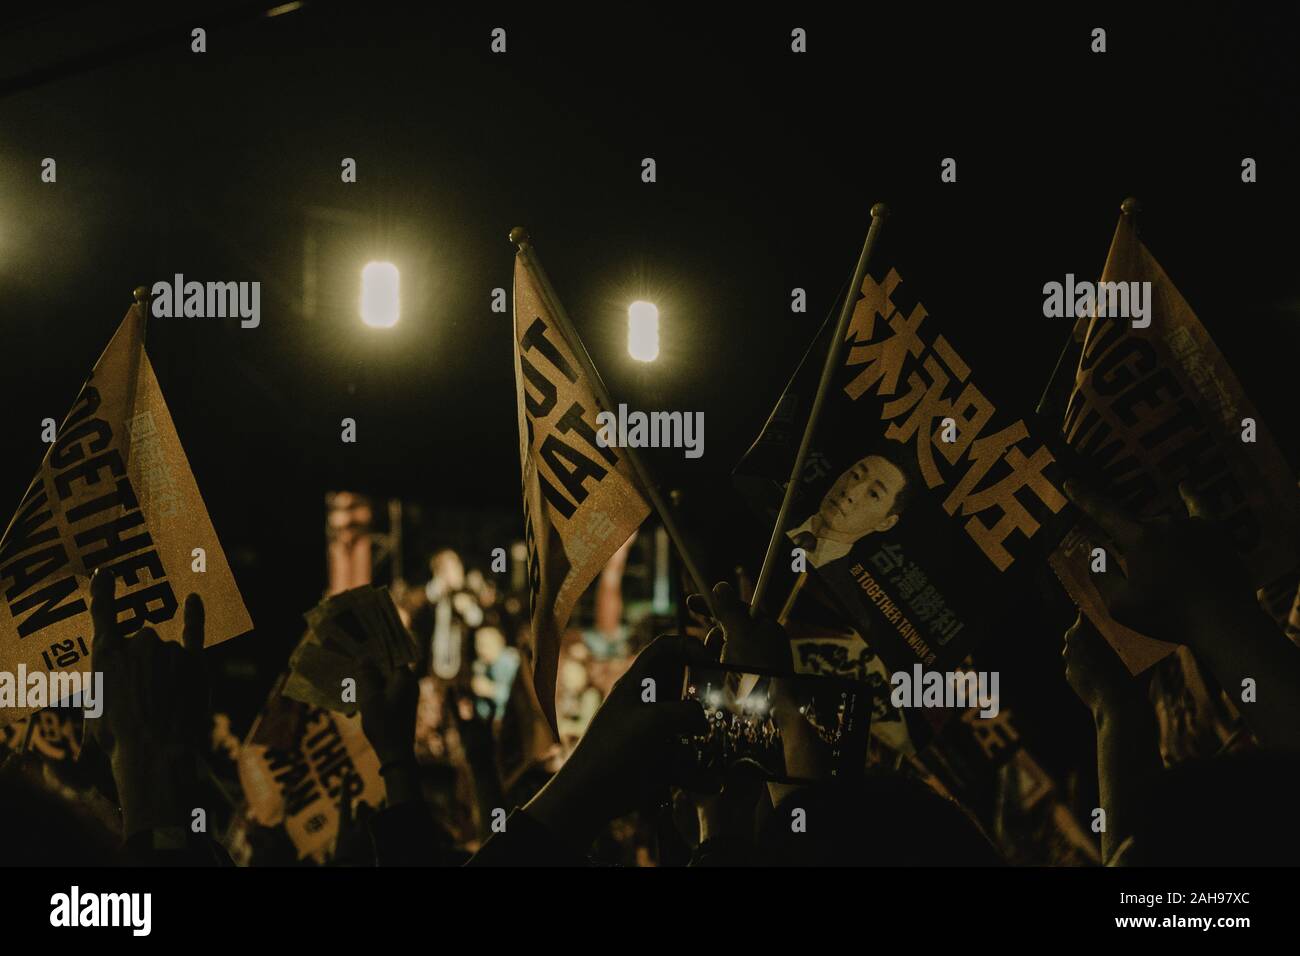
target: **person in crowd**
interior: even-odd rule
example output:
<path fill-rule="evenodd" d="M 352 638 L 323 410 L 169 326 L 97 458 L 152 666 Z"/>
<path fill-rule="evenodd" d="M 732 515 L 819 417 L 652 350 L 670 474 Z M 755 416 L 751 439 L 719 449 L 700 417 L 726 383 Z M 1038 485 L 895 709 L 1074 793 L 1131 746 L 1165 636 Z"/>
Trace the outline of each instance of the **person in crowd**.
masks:
<path fill-rule="evenodd" d="M 426 866 L 453 865 L 465 859 L 447 831 L 432 814 L 424 796 L 421 771 L 415 755 L 416 713 L 419 701 L 419 687 L 415 674 L 409 668 L 400 667 L 385 675 L 371 662 L 360 668 L 357 682 L 362 728 L 378 759 L 386 794 L 385 806 L 369 819 L 376 863 L 381 866 Z"/>
<path fill-rule="evenodd" d="M 379 810 L 342 800 L 331 865 L 587 865 L 594 860 L 695 865 L 999 865 L 1001 856 L 968 812 L 900 762 L 845 780 L 826 776 L 828 742 L 792 692 L 795 663 L 789 635 L 778 621 L 752 610 L 730 584 L 687 600 L 704 638 L 676 632 L 650 642 L 611 687 L 565 759 L 527 760 L 504 780 L 500 760 L 508 707 L 481 682 L 447 680 L 441 691 L 456 763 L 421 764 L 415 741 L 424 665 L 382 669 L 368 662 L 356 674 L 361 728 L 378 761 L 387 797 Z M 1187 515 L 1140 522 L 1076 481 L 1066 483 L 1067 494 L 1115 552 L 1109 571 L 1093 575 L 1111 617 L 1154 638 L 1183 646 L 1190 662 L 1183 669 L 1230 696 L 1256 746 L 1209 753 L 1164 749 L 1147 675 L 1133 676 L 1088 617 L 1080 612 L 1064 635 L 1064 677 L 1096 725 L 1101 860 L 1110 865 L 1293 864 L 1300 856 L 1300 820 L 1286 803 L 1300 762 L 1300 651 L 1262 609 L 1227 537 L 1190 489 L 1182 488 Z M 85 722 L 84 777 L 114 798 L 121 826 L 117 841 L 82 809 L 37 786 L 12 755 L 0 770 L 0 846 L 6 863 L 37 853 L 43 862 L 230 865 L 230 857 L 208 833 L 192 826 L 194 809 L 210 801 L 203 793 L 213 726 L 204 656 L 204 607 L 196 594 L 184 601 L 182 642 L 166 643 L 149 627 L 126 635 L 115 618 L 116 579 L 102 568 L 91 578 L 92 669 L 104 674 L 103 715 Z M 694 762 L 688 741 L 708 735 L 706 707 L 681 698 L 685 669 L 720 663 L 770 675 L 764 708 L 733 718 L 733 744 L 751 753 L 765 740 L 779 753 L 786 780 L 772 783 L 748 763 Z M 295 855 L 279 833 L 248 831 L 251 862 L 294 863 Z M 439 564 L 446 610 L 467 621 L 454 564 L 445 555 Z M 882 520 L 896 513 L 903 487 L 892 488 L 883 466 L 868 466 L 858 481 L 883 485 Z M 479 620 L 478 656 L 491 666 L 508 648 L 493 624 Z M 448 806 L 466 808 L 464 825 L 452 825 Z M 652 831 L 672 815 L 678 833 Z M 615 624 L 607 606 L 600 626 Z"/>
<path fill-rule="evenodd" d="M 163 865 L 230 865 L 229 855 L 206 831 L 194 827 L 194 810 L 205 806 L 201 756 L 207 748 L 211 725 L 207 676 L 202 655 L 205 622 L 203 602 L 193 593 L 184 602 L 182 644 L 163 642 L 152 628 L 144 627 L 132 635 L 125 634 L 116 619 L 116 576 L 101 568 L 92 575 L 90 612 L 93 624 L 90 667 L 103 675 L 101 716 L 85 721 L 86 736 L 80 759 L 106 761 L 120 806 L 121 843 L 112 849 L 86 816 L 50 794 L 39 795 L 28 782 L 15 777 L 0 782 L 6 807 L 2 851 L 7 855 L 43 831 L 34 824 L 42 819 L 57 836 L 43 853 L 25 862 L 70 862 L 79 855 L 82 862 Z"/>
<path fill-rule="evenodd" d="M 779 822 L 763 833 L 741 821 L 752 821 L 752 814 L 741 813 L 754 790 L 753 781 L 694 777 L 687 761 L 682 761 L 681 737 L 706 734 L 707 717 L 698 702 L 678 700 L 675 690 L 648 702 L 645 688 L 680 688 L 687 664 L 707 665 L 717 661 L 791 671 L 788 639 L 779 625 L 765 617 L 756 618 L 724 582 L 713 589 L 715 623 L 705 644 L 679 634 L 663 635 L 648 647 L 616 684 L 570 758 L 535 798 L 508 816 L 504 832 L 495 834 L 471 860 L 470 865 L 579 865 L 585 862 L 588 848 L 603 824 L 631 810 L 665 803 L 673 786 L 723 795 L 711 814 L 701 811 L 704 854 L 697 853 L 697 862 L 758 862 L 785 865 L 936 863 L 995 864 L 997 854 L 969 818 L 955 805 L 899 777 L 884 775 L 852 784 L 790 785 L 776 792 L 769 821 L 785 821 L 788 838 Z M 725 838 L 714 836 L 707 824 L 718 822 L 717 808 L 729 809 L 732 821 Z M 788 825 L 795 811 L 812 812 L 812 828 L 797 832 Z M 897 834 L 927 832 L 941 833 L 942 841 L 900 839 Z"/>
<path fill-rule="evenodd" d="M 1221 686 L 1253 698 L 1241 711 L 1254 736 L 1266 747 L 1300 752 L 1300 648 L 1281 637 L 1275 625 L 1257 603 L 1247 572 L 1226 534 L 1187 485 L 1179 486 L 1188 515 L 1140 522 L 1077 481 L 1066 482 L 1067 495 L 1117 548 L 1124 569 L 1092 574 L 1112 619 L 1157 639 L 1188 646 Z"/>
<path fill-rule="evenodd" d="M 1067 481 L 1066 493 L 1119 552 L 1124 568 L 1093 575 L 1113 619 L 1158 639 L 1187 645 L 1220 686 L 1239 695 L 1241 715 L 1263 750 L 1202 758 L 1165 769 L 1160 757 L 1156 722 L 1141 678 L 1135 679 L 1082 613 L 1065 635 L 1066 680 L 1095 717 L 1103 856 L 1107 864 L 1212 865 L 1292 864 L 1300 855 L 1300 822 L 1279 797 L 1300 768 L 1300 649 L 1287 640 L 1256 602 L 1247 574 L 1224 532 L 1189 487 L 1180 487 L 1187 515 L 1139 522 L 1082 484 Z"/>

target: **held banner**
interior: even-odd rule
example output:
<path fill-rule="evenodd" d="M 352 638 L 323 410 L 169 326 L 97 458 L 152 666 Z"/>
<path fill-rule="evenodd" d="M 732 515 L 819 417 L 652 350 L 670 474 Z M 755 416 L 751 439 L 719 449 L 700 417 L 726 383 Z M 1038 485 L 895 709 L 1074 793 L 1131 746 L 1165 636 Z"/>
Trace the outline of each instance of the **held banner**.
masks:
<path fill-rule="evenodd" d="M 521 257 L 516 258 L 514 281 L 514 361 L 532 627 L 531 647 L 527 649 L 537 700 L 552 730 L 556 732 L 556 685 L 560 640 L 575 604 L 611 556 L 628 539 L 650 512 L 638 488 L 631 464 L 618 449 L 598 445 L 596 419 L 600 406 L 534 277 Z"/>
<path fill-rule="evenodd" d="M 27 752 L 36 754 L 47 764 L 70 767 L 76 763 L 81 751 L 84 717 L 80 710 L 73 708 L 52 708 L 35 712 L 0 728 L 0 764 L 6 753 L 20 754 Z"/>
<path fill-rule="evenodd" d="M 89 670 L 92 628 L 89 610 L 89 577 L 94 568 L 109 567 L 117 576 L 117 617 L 128 633 L 148 624 L 163 640 L 182 641 L 181 602 L 190 591 L 199 593 L 206 608 L 206 645 L 210 646 L 249 631 L 251 621 L 206 510 L 143 345 L 144 312 L 137 305 L 131 309 L 93 369 L 0 542 L 0 670 L 15 672 L 21 663 L 28 671 Z M 0 727 L 25 715 L 27 709 L 0 709 Z M 195 549 L 202 549 L 206 570 L 195 572 Z"/>
<path fill-rule="evenodd" d="M 1185 480 L 1228 529 L 1257 586 L 1266 585 L 1296 566 L 1295 544 L 1300 527 L 1294 479 L 1280 451 L 1242 389 L 1241 384 L 1182 295 L 1139 238 L 1128 217 L 1121 217 L 1104 267 L 1102 282 L 1151 282 L 1151 304 L 1148 326 L 1136 329 L 1128 320 L 1094 317 L 1088 322 L 1074 388 L 1061 429 L 1067 443 L 1098 472 L 1101 489 L 1126 510 L 1143 518 L 1186 513 L 1176 487 Z M 1090 577 L 1091 550 L 1105 544 L 1077 529 L 1066 536 L 1048 560 L 1068 592 L 1115 649 L 1132 673 L 1137 674 L 1172 652 L 1176 646 L 1147 637 L 1111 620 Z M 1256 421 L 1255 442 L 1243 442 L 1243 422 L 1247 417 Z"/>
<path fill-rule="evenodd" d="M 283 824 L 301 859 L 312 857 L 322 862 L 330 851 L 339 832 L 341 798 L 345 792 L 355 805 L 364 802 L 378 809 L 385 798 L 385 787 L 379 772 L 379 759 L 362 733 L 359 716 L 351 717 L 288 699 L 282 695 L 283 677 L 271 694 L 267 707 L 240 752 L 238 768 L 251 819 L 262 826 L 273 827 Z"/>
<path fill-rule="evenodd" d="M 880 279 L 865 275 L 849 325 L 843 361 L 836 371 L 792 505 L 791 527 L 786 528 L 792 571 L 816 571 L 868 645 L 892 671 L 909 670 L 916 662 L 931 670 L 953 670 L 988 631 L 1019 624 L 1013 599 L 1018 587 L 1032 587 L 1026 572 L 1045 556 L 1068 509 L 1059 462 L 1033 422 L 993 400 L 988 378 L 972 369 L 949 337 L 957 323 L 946 325 L 932 317 L 894 267 Z M 759 436 L 735 470 L 736 485 L 760 514 L 774 515 L 811 405 L 832 328 L 829 322 L 808 351 Z"/>

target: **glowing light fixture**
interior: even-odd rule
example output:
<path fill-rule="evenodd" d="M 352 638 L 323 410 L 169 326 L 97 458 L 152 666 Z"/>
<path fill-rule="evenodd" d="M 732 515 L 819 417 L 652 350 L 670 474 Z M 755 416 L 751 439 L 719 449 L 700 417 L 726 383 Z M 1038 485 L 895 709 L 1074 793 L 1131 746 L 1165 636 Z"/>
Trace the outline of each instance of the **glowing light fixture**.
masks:
<path fill-rule="evenodd" d="M 635 360 L 643 362 L 652 362 L 659 356 L 659 311 L 653 303 L 637 300 L 630 305 L 628 311 L 628 354 Z"/>
<path fill-rule="evenodd" d="M 399 298 L 399 272 L 396 266 L 388 262 L 370 262 L 363 268 L 361 279 L 360 315 L 365 324 L 374 327 L 392 327 L 397 323 L 400 315 Z"/>

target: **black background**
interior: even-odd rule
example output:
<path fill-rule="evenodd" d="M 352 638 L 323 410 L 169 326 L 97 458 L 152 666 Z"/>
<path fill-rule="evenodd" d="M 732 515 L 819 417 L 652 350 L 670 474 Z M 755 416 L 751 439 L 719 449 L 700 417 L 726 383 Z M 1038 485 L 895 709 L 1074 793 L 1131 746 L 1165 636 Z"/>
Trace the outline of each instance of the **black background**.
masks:
<path fill-rule="evenodd" d="M 609 903 L 610 869 L 566 870 L 563 881 L 568 893 L 538 890 L 538 873 L 471 868 L 454 872 L 327 868 L 297 868 L 290 879 L 274 867 L 239 871 L 240 893 L 230 894 L 231 877 L 220 869 L 50 869 L 26 872 L 10 893 L 14 923 L 28 933 L 87 943 L 139 944 L 128 928 L 50 928 L 51 897 L 77 884 L 80 893 L 151 892 L 152 940 L 193 940 L 197 926 L 205 943 L 254 944 L 268 938 L 329 942 L 330 947 L 374 946 L 383 933 L 398 930 L 420 946 L 446 936 L 448 925 L 490 926 L 493 941 L 536 947 L 559 939 L 545 930 L 568 910 L 575 897 L 587 903 L 583 927 L 589 937 L 621 941 L 633 926 L 642 945 L 672 947 L 680 942 L 681 918 L 661 918 L 655 893 Z M 1206 930 L 1116 928 L 1115 917 L 1249 918 L 1251 931 L 1285 926 L 1292 894 L 1289 871 L 1256 869 L 1085 868 L 1056 870 L 1049 881 L 1035 868 L 1005 868 L 992 879 L 988 871 L 927 869 L 923 890 L 911 880 L 854 878 L 864 919 L 817 928 L 855 943 L 867 932 L 878 939 L 969 944 L 972 937 L 990 936 L 1035 943 L 1067 936 L 1072 940 L 1115 934 L 1139 940 L 1204 937 Z M 752 882 L 720 878 L 716 870 L 682 870 L 680 879 L 715 905 L 751 910 L 755 891 Z M 806 891 L 806 874 L 764 871 L 764 890 Z M 1169 892 L 1183 894 L 1183 904 L 1120 903 L 1122 894 L 1168 897 Z M 1243 929 L 1215 927 L 1207 932 L 1212 939 L 1237 940 Z M 1188 904 L 1193 894 L 1221 894 L 1225 903 Z M 687 911 L 699 904 L 689 899 L 672 905 Z M 628 882 L 641 878 L 624 870 Z"/>

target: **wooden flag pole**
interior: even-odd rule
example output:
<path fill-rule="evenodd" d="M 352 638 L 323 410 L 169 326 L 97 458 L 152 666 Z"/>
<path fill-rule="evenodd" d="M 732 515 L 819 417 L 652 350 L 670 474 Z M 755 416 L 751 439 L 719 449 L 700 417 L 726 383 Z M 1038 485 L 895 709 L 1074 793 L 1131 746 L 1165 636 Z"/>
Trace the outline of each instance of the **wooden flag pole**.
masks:
<path fill-rule="evenodd" d="M 801 477 L 820 413 L 831 387 L 831 382 L 839 366 L 849 322 L 881 227 L 888 214 L 886 204 L 878 203 L 871 208 L 872 220 L 827 351 L 826 360 L 805 428 L 792 466 L 790 478 L 776 520 L 751 601 L 751 615 L 756 617 L 760 612 L 763 598 L 771 578 L 793 500 Z"/>
<path fill-rule="evenodd" d="M 585 347 L 533 250 L 530 236 L 523 227 L 515 227 L 510 231 L 509 239 L 517 247 L 519 256 L 539 283 L 543 297 L 573 350 L 575 357 L 591 384 L 597 399 L 606 410 L 612 411 L 616 409 L 604 384 Z M 659 516 L 695 586 L 711 606 L 712 601 L 711 591 L 679 529 L 673 513 L 651 478 L 637 450 L 631 446 L 621 449 L 626 455 L 651 506 Z"/>

